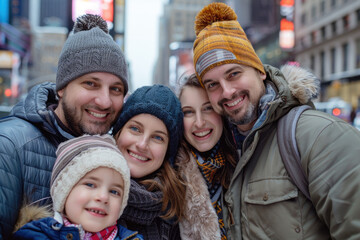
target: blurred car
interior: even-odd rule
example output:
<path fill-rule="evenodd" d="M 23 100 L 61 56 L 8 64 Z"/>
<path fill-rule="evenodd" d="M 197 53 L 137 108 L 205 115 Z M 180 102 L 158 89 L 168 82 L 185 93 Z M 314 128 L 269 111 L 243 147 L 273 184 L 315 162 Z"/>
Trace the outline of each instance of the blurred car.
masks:
<path fill-rule="evenodd" d="M 329 101 L 325 102 L 314 102 L 314 104 L 317 110 L 325 112 L 332 115 L 340 118 L 347 122 L 350 122 L 350 116 L 352 109 L 352 108 L 351 104 L 345 101 L 340 98 L 336 97 L 337 98 L 330 98 Z"/>
<path fill-rule="evenodd" d="M 354 122 L 353 123 L 354 127 L 358 129 L 359 131 L 360 129 L 360 111 L 358 111 L 355 118 L 354 117 Z"/>
<path fill-rule="evenodd" d="M 0 118 L 3 117 L 4 117 L 8 116 L 12 108 L 12 106 L 4 106 L 0 105 Z"/>

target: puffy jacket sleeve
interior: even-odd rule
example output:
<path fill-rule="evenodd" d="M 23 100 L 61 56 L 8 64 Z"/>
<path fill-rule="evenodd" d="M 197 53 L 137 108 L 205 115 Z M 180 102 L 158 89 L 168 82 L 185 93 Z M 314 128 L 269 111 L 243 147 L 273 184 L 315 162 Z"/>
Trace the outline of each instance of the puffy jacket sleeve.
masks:
<path fill-rule="evenodd" d="M 14 225 L 17 219 L 18 212 L 20 208 L 21 204 L 22 196 L 22 178 L 21 169 L 22 169 L 20 160 L 18 157 L 15 145 L 13 143 L 7 136 L 0 135 L 0 199 L 0 239 L 8 239 L 10 235 Z"/>
<path fill-rule="evenodd" d="M 297 131 L 300 132 L 301 138 L 297 135 L 298 145 L 302 153 L 302 158 L 303 164 L 306 164 L 311 198 L 317 213 L 321 220 L 326 224 L 329 229 L 332 239 L 360 239 L 360 205 L 358 202 L 360 198 L 360 132 L 347 123 L 334 117 L 315 111 L 306 111 L 303 115 L 298 124 Z"/>

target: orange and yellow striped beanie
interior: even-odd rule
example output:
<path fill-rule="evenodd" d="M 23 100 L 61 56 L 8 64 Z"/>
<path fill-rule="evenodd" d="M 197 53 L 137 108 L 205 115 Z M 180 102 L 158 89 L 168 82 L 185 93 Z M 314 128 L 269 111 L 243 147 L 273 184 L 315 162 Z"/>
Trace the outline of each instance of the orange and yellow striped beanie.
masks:
<path fill-rule="evenodd" d="M 262 62 L 261 61 L 255 52 L 243 29 L 237 20 L 237 16 L 233 10 L 226 3 L 212 3 L 204 7 L 197 15 L 195 21 L 195 27 L 196 39 L 193 46 L 194 60 L 194 65 L 196 73 L 202 85 L 202 78 L 207 71 L 217 66 L 230 63 L 236 63 L 252 67 L 263 73 L 265 73 Z"/>

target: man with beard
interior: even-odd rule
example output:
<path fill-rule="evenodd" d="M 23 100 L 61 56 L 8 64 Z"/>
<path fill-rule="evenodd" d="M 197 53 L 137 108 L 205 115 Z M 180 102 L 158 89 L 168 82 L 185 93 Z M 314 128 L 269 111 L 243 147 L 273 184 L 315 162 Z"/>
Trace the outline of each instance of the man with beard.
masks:
<path fill-rule="evenodd" d="M 120 48 L 108 33 L 107 23 L 99 16 L 88 14 L 78 18 L 63 48 L 59 59 L 56 83 L 44 83 L 33 87 L 24 100 L 14 106 L 9 117 L 0 120 L 0 233 L 0 239 L 9 239 L 22 205 L 32 203 L 41 205 L 47 203 L 50 195 L 49 188 L 52 168 L 56 158 L 55 152 L 59 144 L 64 141 L 85 134 L 104 134 L 108 132 L 119 115 L 128 89 L 127 80 L 128 76 L 125 58 Z"/>
<path fill-rule="evenodd" d="M 271 66 L 262 64 L 239 23 L 233 10 L 224 3 L 212 3 L 199 12 L 195 21 L 196 38 L 193 48 L 196 73 L 207 93 L 215 111 L 227 117 L 232 127 L 239 154 L 239 159 L 227 191 L 223 196 L 223 210 L 228 239 L 360 239 L 360 205 L 356 203 L 360 197 L 360 132 L 344 121 L 322 112 L 311 109 L 302 113 L 296 126 L 296 140 L 301 159 L 301 166 L 296 171 L 304 171 L 308 182 L 309 198 L 299 190 L 286 170 L 279 151 L 279 144 L 277 140 L 277 126 L 279 119 L 297 106 L 308 105 L 313 108 L 312 98 L 317 95 L 319 84 L 315 76 L 306 70 L 293 66 L 283 66 L 280 70 Z"/>

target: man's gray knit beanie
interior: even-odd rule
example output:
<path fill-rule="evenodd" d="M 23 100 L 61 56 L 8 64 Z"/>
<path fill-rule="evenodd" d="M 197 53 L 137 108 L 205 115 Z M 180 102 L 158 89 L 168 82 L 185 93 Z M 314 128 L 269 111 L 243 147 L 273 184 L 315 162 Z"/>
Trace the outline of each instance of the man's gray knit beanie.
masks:
<path fill-rule="evenodd" d="M 68 83 L 83 75 L 93 72 L 104 72 L 113 74 L 117 76 L 123 81 L 124 87 L 124 96 L 127 92 L 128 88 L 127 79 L 128 81 L 128 75 L 127 64 L 123 53 L 121 49 L 118 45 L 108 33 L 107 23 L 100 16 L 91 14 L 85 14 L 85 15 L 78 17 L 70 34 L 64 45 L 59 59 L 56 80 L 56 92 L 66 87 Z"/>

